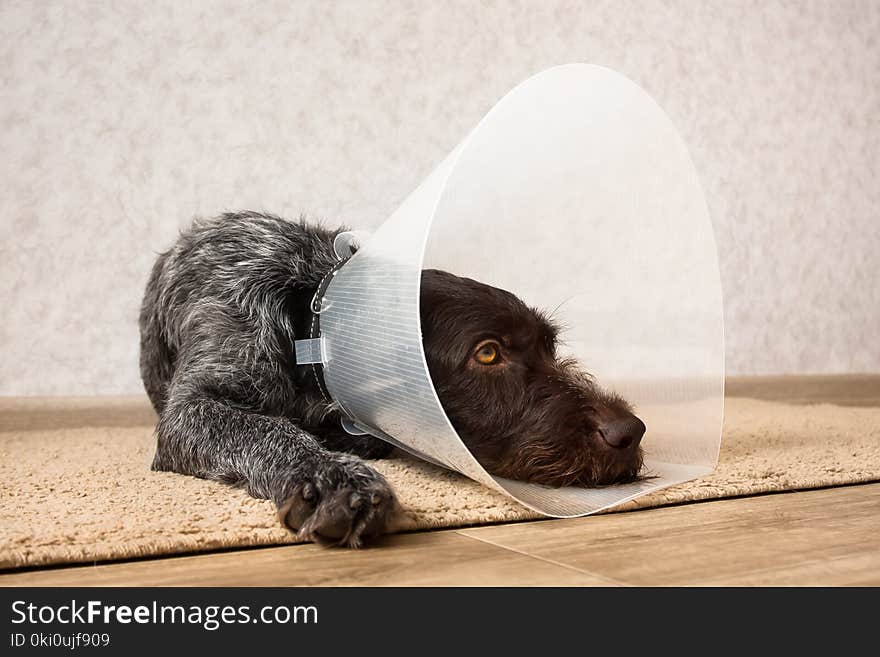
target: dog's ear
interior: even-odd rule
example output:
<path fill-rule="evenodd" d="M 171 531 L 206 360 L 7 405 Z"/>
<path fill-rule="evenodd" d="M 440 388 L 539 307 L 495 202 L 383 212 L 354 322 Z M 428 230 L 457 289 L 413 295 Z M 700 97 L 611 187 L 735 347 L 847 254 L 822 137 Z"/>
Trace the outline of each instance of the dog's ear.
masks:
<path fill-rule="evenodd" d="M 459 277 L 445 271 L 434 269 L 426 269 L 422 271 L 421 280 L 421 294 L 450 294 L 455 288 L 455 284 L 462 282 Z"/>
<path fill-rule="evenodd" d="M 453 368 L 464 359 L 471 346 L 467 333 L 467 327 L 473 325 L 475 319 L 469 314 L 472 303 L 468 302 L 473 291 L 468 284 L 473 282 L 441 270 L 427 269 L 422 271 L 420 297 L 420 315 L 423 343 L 431 371 L 435 374 L 444 367 Z"/>
<path fill-rule="evenodd" d="M 448 280 L 449 274 L 439 270 L 427 269 L 422 271 L 420 291 L 420 317 L 422 325 L 423 337 L 427 339 L 432 331 L 432 327 L 437 326 L 436 317 L 448 303 L 451 291 Z"/>
<path fill-rule="evenodd" d="M 461 286 L 456 284 L 462 282 L 459 277 L 444 271 L 433 269 L 424 269 L 421 278 L 420 299 L 421 315 L 424 322 L 427 313 L 437 310 L 452 301 L 456 295 L 456 290 L 460 291 Z"/>

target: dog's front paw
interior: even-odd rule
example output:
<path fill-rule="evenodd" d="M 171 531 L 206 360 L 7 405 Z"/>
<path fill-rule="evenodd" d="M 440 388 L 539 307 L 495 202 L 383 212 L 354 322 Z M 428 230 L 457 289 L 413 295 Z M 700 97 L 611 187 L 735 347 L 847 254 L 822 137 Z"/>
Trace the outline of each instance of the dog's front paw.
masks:
<path fill-rule="evenodd" d="M 283 523 L 301 538 L 327 545 L 358 547 L 363 539 L 384 533 L 390 529 L 390 523 L 398 509 L 394 493 L 384 477 L 360 460 L 347 458 L 323 465 L 306 481 L 297 485 L 292 495 L 279 506 L 279 517 Z"/>

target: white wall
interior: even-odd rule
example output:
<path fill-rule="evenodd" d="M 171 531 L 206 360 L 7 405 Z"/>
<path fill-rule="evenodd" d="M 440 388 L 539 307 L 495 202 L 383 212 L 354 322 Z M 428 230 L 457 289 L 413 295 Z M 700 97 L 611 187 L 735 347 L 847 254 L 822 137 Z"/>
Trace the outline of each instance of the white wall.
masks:
<path fill-rule="evenodd" d="M 526 76 L 555 64 L 578 60 L 604 64 L 630 76 L 656 97 L 682 132 L 702 178 L 716 230 L 725 294 L 728 373 L 735 374 L 880 371 L 880 4 L 875 0 L 808 2 L 671 1 L 549 2 L 152 2 L 4 2 L 0 13 L 0 394 L 102 394 L 138 392 L 136 315 L 153 252 L 165 249 L 193 215 L 248 208 L 309 215 L 366 227 L 380 223 L 499 97 Z"/>

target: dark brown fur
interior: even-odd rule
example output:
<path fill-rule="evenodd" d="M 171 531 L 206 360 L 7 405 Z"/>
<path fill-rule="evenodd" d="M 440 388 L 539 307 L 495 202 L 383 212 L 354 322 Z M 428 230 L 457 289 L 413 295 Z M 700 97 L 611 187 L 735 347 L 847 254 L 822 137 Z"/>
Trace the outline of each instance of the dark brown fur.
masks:
<path fill-rule="evenodd" d="M 438 395 L 456 430 L 481 464 L 494 475 L 553 486 L 596 486 L 634 480 L 642 466 L 642 452 L 639 444 L 644 428 L 624 399 L 602 390 L 589 376 L 579 370 L 575 362 L 557 358 L 558 328 L 541 313 L 528 307 L 512 293 L 441 271 L 428 270 L 423 273 L 421 302 L 424 345 L 431 375 Z M 474 357 L 474 349 L 488 339 L 500 345 L 502 355 L 496 364 L 482 365 Z M 612 447 L 608 439 L 626 444 Z"/>

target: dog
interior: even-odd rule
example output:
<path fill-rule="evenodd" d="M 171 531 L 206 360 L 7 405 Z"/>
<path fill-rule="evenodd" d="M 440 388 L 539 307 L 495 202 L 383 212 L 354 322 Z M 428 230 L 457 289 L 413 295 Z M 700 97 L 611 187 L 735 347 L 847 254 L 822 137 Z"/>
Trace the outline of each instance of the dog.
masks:
<path fill-rule="evenodd" d="M 394 447 L 370 435 L 353 436 L 342 429 L 340 412 L 321 393 L 309 368 L 295 365 L 294 340 L 308 337 L 312 299 L 323 278 L 339 263 L 332 244 L 342 230 L 250 211 L 195 221 L 169 251 L 158 255 L 147 284 L 139 317 L 141 378 L 158 418 L 153 469 L 191 475 L 242 487 L 252 496 L 274 501 L 281 521 L 301 538 L 323 544 L 356 547 L 364 540 L 391 530 L 400 507 L 389 483 L 363 459 L 386 458 Z M 572 361 L 556 357 L 559 329 L 548 316 L 526 305 L 512 293 L 440 270 L 422 272 L 420 304 L 424 351 L 436 392 L 453 426 L 480 463 L 492 474 L 550 486 L 599 486 L 636 480 L 642 465 L 641 439 L 646 427 L 623 398 L 603 390 Z"/>

